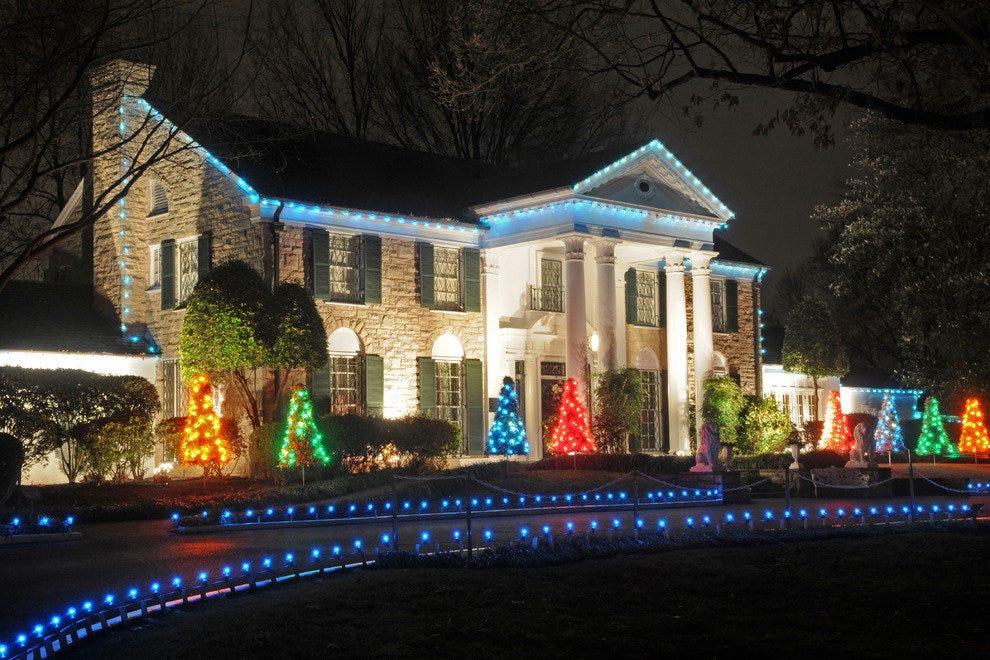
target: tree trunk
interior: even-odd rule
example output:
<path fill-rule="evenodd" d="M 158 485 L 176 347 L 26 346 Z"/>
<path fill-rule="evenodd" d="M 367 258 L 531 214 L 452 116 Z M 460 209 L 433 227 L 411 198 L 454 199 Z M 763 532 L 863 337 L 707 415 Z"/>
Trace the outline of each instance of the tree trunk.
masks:
<path fill-rule="evenodd" d="M 814 388 L 813 401 L 813 421 L 818 422 L 819 420 L 819 392 L 818 377 L 813 375 L 813 384 Z"/>
<path fill-rule="evenodd" d="M 257 429 L 261 424 L 261 418 L 258 406 L 257 398 L 251 386 L 243 372 L 239 371 L 233 371 L 232 376 L 234 381 L 237 385 L 243 401 L 245 411 L 248 417 L 253 429 Z"/>

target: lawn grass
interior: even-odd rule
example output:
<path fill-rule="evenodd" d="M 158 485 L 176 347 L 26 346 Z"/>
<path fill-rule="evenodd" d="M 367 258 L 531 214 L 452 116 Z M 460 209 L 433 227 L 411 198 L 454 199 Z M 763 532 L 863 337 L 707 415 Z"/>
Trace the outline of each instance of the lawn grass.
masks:
<path fill-rule="evenodd" d="M 194 608 L 131 630 L 111 632 L 80 647 L 81 657 L 205 657 L 448 656 L 509 656 L 832 657 L 886 657 L 890 656 L 987 657 L 990 647 L 984 607 L 988 581 L 985 563 L 990 547 L 990 535 L 985 531 L 918 532 L 858 539 L 835 539 L 760 547 L 678 550 L 650 556 L 629 556 L 542 568 L 477 570 L 469 569 L 372 570 L 299 583 Z"/>

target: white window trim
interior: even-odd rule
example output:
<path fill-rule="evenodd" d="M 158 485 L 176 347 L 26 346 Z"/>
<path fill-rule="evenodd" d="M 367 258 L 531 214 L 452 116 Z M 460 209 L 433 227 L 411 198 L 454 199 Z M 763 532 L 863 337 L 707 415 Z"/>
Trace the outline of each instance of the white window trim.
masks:
<path fill-rule="evenodd" d="M 161 283 L 161 268 L 160 264 L 161 248 L 161 243 L 149 245 L 149 285 L 148 290 L 155 290 L 160 289 Z M 154 268 L 156 257 L 159 259 L 159 266 L 158 279 L 156 282 Z"/>

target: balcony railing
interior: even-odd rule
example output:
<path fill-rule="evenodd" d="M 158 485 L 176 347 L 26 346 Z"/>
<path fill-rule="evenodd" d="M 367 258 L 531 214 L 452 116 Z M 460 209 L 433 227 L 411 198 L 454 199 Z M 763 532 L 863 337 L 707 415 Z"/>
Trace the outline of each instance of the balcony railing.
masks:
<path fill-rule="evenodd" d="M 564 296 L 563 289 L 556 287 L 537 287 L 529 286 L 530 310 L 552 312 L 564 312 L 563 300 Z"/>

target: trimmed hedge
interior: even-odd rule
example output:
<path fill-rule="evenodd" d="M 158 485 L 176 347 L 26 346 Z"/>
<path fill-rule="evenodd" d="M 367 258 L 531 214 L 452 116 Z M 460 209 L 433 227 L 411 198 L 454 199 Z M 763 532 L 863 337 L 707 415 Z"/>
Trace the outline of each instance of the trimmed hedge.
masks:
<path fill-rule="evenodd" d="M 786 469 L 794 460 L 789 453 L 769 453 L 756 455 L 734 457 L 732 463 L 733 469 L 741 470 L 754 469 Z M 813 469 L 844 466 L 848 459 L 847 454 L 830 450 L 816 450 L 801 453 L 799 460 L 802 466 Z"/>
<path fill-rule="evenodd" d="M 686 472 L 696 463 L 693 456 L 639 454 L 581 454 L 570 456 L 562 456 L 548 457 L 531 464 L 532 469 L 549 470 L 588 470 L 612 472 L 628 472 L 636 469 L 644 473 L 663 474 Z"/>

